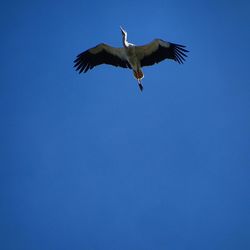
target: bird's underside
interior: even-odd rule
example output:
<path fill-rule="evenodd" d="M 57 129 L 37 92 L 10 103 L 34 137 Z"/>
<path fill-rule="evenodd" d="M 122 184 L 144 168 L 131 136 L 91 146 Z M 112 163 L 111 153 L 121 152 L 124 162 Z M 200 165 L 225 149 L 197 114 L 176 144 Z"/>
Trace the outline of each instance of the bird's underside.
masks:
<path fill-rule="evenodd" d="M 103 64 L 107 64 L 118 67 L 128 68 L 133 70 L 134 77 L 137 79 L 138 85 L 141 91 L 143 90 L 143 86 L 141 82 L 144 76 L 141 68 L 145 66 L 150 66 L 156 63 L 158 63 L 166 59 L 170 59 L 175 61 L 181 64 L 185 62 L 186 53 L 189 51 L 185 49 L 185 46 L 168 42 L 158 39 L 153 40 L 152 42 L 143 46 L 137 46 L 127 43 L 127 33 L 121 28 L 122 33 L 123 37 L 123 48 L 115 48 L 103 43 L 96 46 L 83 52 L 78 55 L 74 62 L 74 66 L 79 73 L 86 72 L 91 69 L 99 65 Z"/>

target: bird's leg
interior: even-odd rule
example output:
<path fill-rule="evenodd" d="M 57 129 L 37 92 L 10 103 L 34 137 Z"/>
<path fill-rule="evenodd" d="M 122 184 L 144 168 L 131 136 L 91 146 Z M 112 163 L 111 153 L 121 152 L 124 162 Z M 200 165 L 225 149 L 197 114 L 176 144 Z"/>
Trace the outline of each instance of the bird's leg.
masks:
<path fill-rule="evenodd" d="M 140 79 L 136 79 L 138 80 L 138 84 L 140 91 L 143 91 L 143 86 Z"/>

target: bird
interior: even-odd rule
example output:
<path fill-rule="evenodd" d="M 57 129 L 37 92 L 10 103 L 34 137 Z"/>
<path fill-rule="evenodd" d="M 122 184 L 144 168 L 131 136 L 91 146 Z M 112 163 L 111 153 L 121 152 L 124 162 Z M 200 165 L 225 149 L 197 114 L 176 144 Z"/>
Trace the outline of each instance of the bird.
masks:
<path fill-rule="evenodd" d="M 127 33 L 120 25 L 120 29 L 122 34 L 122 41 L 123 47 L 113 47 L 105 43 L 101 43 L 96 46 L 85 51 L 77 55 L 74 61 L 74 69 L 80 73 L 86 72 L 95 67 L 102 64 L 106 64 L 118 67 L 127 68 L 131 69 L 141 91 L 143 90 L 143 86 L 142 81 L 144 74 L 141 67 L 149 66 L 162 61 L 166 59 L 170 59 L 175 61 L 180 64 L 183 64 L 187 56 L 188 51 L 184 45 L 177 44 L 159 39 L 155 39 L 151 42 L 147 44 L 141 46 L 137 46 L 134 44 L 128 42 L 127 37 Z"/>

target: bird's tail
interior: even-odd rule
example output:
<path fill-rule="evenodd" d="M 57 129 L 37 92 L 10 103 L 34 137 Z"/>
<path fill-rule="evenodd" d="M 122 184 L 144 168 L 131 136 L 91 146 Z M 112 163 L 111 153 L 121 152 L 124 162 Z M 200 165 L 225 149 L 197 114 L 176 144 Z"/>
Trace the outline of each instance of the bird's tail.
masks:
<path fill-rule="evenodd" d="M 138 84 L 138 85 L 141 91 L 143 90 L 143 86 L 141 82 L 142 78 L 143 80 L 144 75 L 141 69 L 140 69 L 136 71 L 135 70 L 133 71 L 135 79 L 136 77 Z"/>

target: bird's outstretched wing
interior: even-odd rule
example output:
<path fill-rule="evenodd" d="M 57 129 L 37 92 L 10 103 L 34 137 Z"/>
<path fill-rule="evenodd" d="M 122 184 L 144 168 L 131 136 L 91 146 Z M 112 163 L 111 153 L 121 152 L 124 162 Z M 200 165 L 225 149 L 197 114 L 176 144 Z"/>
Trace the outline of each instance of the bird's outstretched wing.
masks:
<path fill-rule="evenodd" d="M 181 64 L 185 61 L 185 57 L 187 57 L 188 56 L 184 53 L 190 52 L 184 48 L 187 46 L 185 46 L 168 42 L 164 41 L 160 39 L 155 39 L 150 43 L 143 46 L 136 46 L 136 52 L 141 63 L 141 67 L 146 66 L 152 65 L 156 63 L 158 63 L 166 59 L 171 59 Z"/>
<path fill-rule="evenodd" d="M 98 45 L 81 53 L 80 53 L 74 61 L 74 66 L 79 73 L 83 72 L 84 70 L 84 73 L 96 66 L 102 64 L 107 64 L 115 66 L 117 66 L 125 68 L 131 68 L 131 67 L 126 58 L 124 48 L 115 48 L 103 43 Z"/>

